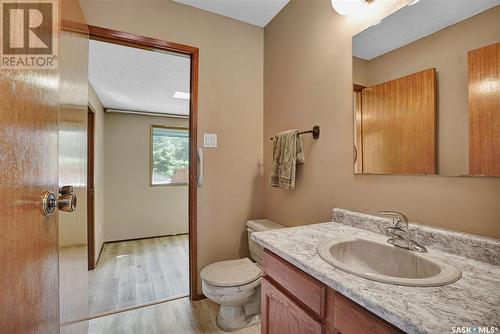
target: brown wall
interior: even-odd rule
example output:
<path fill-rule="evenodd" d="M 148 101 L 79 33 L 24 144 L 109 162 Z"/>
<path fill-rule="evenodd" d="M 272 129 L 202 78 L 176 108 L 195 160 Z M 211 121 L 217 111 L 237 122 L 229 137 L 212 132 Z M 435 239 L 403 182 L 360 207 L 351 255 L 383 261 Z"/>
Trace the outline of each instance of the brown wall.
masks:
<path fill-rule="evenodd" d="M 205 164 L 205 177 L 203 186 L 198 189 L 198 258 L 199 268 L 215 261 L 239 258 L 249 254 L 246 239 L 245 220 L 262 216 L 263 106 L 263 29 L 167 0 L 129 0 L 125 1 L 111 0 L 80 0 L 88 24 L 119 30 L 194 46 L 200 48 L 199 97 L 199 130 L 200 146 L 203 133 L 217 133 L 219 148 L 204 150 Z"/>
<path fill-rule="evenodd" d="M 468 175 L 468 110 L 467 53 L 472 50 L 498 42 L 500 37 L 500 5 L 398 49 L 375 58 L 367 62 L 354 58 L 353 71 L 354 83 L 370 86 L 391 80 L 431 68 L 436 68 L 438 79 L 438 173 L 444 175 Z"/>
<path fill-rule="evenodd" d="M 270 173 L 272 143 L 265 139 L 281 130 L 291 128 L 308 128 L 315 124 L 321 125 L 321 139 L 313 142 L 312 138 L 305 137 L 306 164 L 299 168 L 297 186 L 293 192 L 269 187 L 266 182 L 264 189 L 264 211 L 267 217 L 288 226 L 327 221 L 331 219 L 331 208 L 338 207 L 375 214 L 379 209 L 393 209 L 407 213 L 410 219 L 418 223 L 486 235 L 500 238 L 500 178 L 467 178 L 432 176 L 389 176 L 353 175 L 352 90 L 352 63 L 351 42 L 352 36 L 381 18 L 360 19 L 337 16 L 328 0 L 308 1 L 292 0 L 276 18 L 265 28 L 264 39 L 265 64 L 264 87 L 264 174 L 266 181 Z"/>

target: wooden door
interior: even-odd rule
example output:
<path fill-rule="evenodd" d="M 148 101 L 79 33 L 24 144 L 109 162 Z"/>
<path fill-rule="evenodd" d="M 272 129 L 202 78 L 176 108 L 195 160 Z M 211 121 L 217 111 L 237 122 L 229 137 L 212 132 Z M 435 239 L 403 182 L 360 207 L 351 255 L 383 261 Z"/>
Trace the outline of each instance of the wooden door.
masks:
<path fill-rule="evenodd" d="M 78 204 L 74 213 L 59 212 L 59 294 L 61 333 L 87 333 L 86 322 L 74 322 L 88 317 L 88 270 L 87 247 L 87 128 L 88 106 L 88 31 L 78 0 L 63 0 L 61 4 L 62 21 L 61 25 L 59 67 L 60 72 L 59 87 L 60 108 L 59 113 L 59 152 L 58 156 L 59 180 L 59 186 L 72 185 L 78 200 Z"/>
<path fill-rule="evenodd" d="M 58 192 L 58 108 L 59 98 L 57 84 L 60 73 L 56 70 L 35 70 L 31 69 L 15 70 L 0 69 L 0 266 L 1 270 L 0 279 L 1 296 L 0 301 L 0 333 L 57 333 L 59 328 L 58 285 L 58 214 L 47 217 L 41 212 L 41 196 L 47 191 Z"/>
<path fill-rule="evenodd" d="M 69 245 L 69 239 L 64 237 L 70 229 L 66 229 L 75 218 L 71 218 L 74 213 L 55 213 L 48 217 L 41 212 L 41 197 L 47 190 L 57 194 L 59 185 L 75 185 L 81 201 L 77 208 L 85 207 L 85 198 L 80 195 L 85 189 L 85 175 L 81 178 L 80 171 L 86 171 L 75 164 L 71 155 L 59 154 L 72 152 L 71 146 L 86 142 L 86 108 L 83 127 L 74 112 L 82 104 L 86 105 L 86 57 L 85 41 L 76 43 L 73 34 L 85 35 L 82 19 L 74 21 L 75 13 L 81 13 L 78 0 L 60 1 L 57 26 L 65 32 L 55 31 L 59 45 L 59 65 L 57 69 L 45 70 L 36 69 L 0 70 L 0 254 L 0 263 L 3 273 L 0 277 L 1 296 L 0 301 L 0 333 L 59 333 L 61 320 L 88 315 L 82 311 L 87 306 L 86 285 L 86 276 L 78 276 L 74 270 L 82 261 L 86 270 L 86 258 L 72 257 L 71 261 L 57 249 Z M 60 294 L 61 286 L 72 293 Z M 76 279 L 84 277 L 85 281 L 84 291 L 83 285 Z M 85 293 L 85 300 L 76 298 L 79 294 Z M 74 74 L 80 75 L 80 79 L 75 80 Z M 85 248 L 86 237 L 84 233 L 83 242 Z"/>
<path fill-rule="evenodd" d="M 469 151 L 469 175 L 496 176 L 500 176 L 500 64 L 500 43 L 496 43 L 485 47 L 470 51 L 468 55 L 468 78 L 469 100 Z"/>
<path fill-rule="evenodd" d="M 380 174 L 436 174 L 436 77 L 435 68 L 424 71 L 363 89 L 362 94 L 362 151 L 363 173 Z"/>
<path fill-rule="evenodd" d="M 282 292 L 272 282 L 265 278 L 262 278 L 262 317 L 261 330 L 262 334 L 320 334 L 324 333 L 324 325 L 321 321 L 317 320 L 294 301 Z"/>

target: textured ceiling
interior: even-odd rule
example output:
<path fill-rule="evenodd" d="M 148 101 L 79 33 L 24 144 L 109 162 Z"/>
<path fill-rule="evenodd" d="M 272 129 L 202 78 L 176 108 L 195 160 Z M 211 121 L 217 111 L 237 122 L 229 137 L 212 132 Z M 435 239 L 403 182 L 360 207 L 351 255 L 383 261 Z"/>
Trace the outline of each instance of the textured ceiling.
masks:
<path fill-rule="evenodd" d="M 211 12 L 261 27 L 265 27 L 281 10 L 290 0 L 174 0 L 174 1 Z"/>
<path fill-rule="evenodd" d="M 369 60 L 417 40 L 486 10 L 500 4 L 500 0 L 421 0 L 417 3 L 403 8 L 386 18 L 380 23 L 369 28 L 353 37 L 353 55 L 363 59 Z"/>
<path fill-rule="evenodd" d="M 91 40 L 89 48 L 89 80 L 105 108 L 182 115 L 189 115 L 189 100 L 185 100 L 173 98 L 174 92 L 190 92 L 190 59 L 185 56 L 167 53 L 154 52 L 97 41 Z"/>

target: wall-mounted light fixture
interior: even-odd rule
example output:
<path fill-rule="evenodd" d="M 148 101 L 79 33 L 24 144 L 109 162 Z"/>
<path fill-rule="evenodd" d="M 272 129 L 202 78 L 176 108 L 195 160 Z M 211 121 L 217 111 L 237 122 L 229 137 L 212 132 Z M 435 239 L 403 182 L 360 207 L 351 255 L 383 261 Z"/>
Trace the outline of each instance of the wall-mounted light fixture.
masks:
<path fill-rule="evenodd" d="M 336 12 L 341 15 L 351 15 L 364 12 L 373 0 L 331 0 L 332 5 Z"/>

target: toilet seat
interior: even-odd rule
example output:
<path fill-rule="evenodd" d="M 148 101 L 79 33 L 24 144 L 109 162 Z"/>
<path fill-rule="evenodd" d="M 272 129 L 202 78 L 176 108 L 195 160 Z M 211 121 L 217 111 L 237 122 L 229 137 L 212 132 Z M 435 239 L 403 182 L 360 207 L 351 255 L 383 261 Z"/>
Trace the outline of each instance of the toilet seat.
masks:
<path fill-rule="evenodd" d="M 260 278 L 262 274 L 261 268 L 247 258 L 243 258 L 243 259 L 218 262 L 207 266 L 201 271 L 200 276 L 205 282 L 213 286 L 220 287 L 233 287 L 245 285 L 254 281 Z"/>

